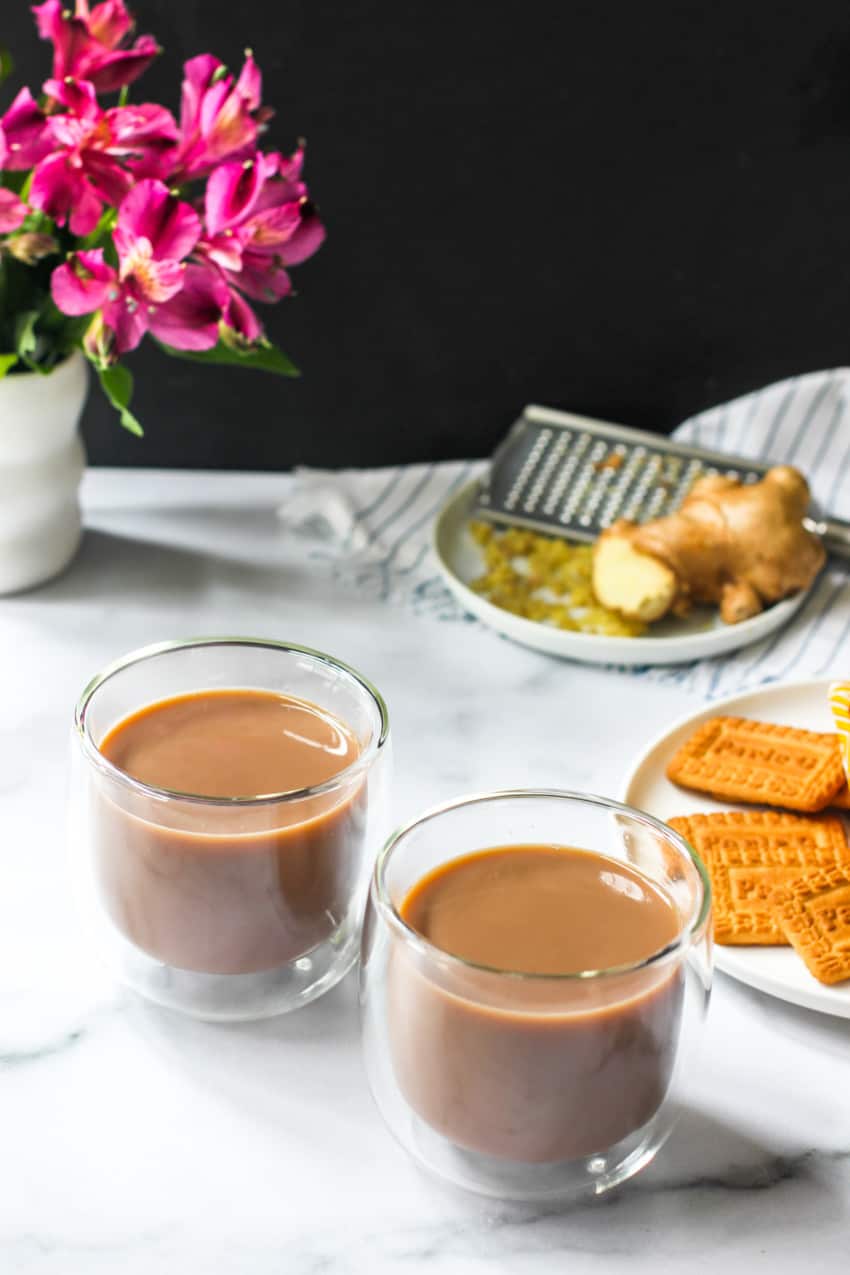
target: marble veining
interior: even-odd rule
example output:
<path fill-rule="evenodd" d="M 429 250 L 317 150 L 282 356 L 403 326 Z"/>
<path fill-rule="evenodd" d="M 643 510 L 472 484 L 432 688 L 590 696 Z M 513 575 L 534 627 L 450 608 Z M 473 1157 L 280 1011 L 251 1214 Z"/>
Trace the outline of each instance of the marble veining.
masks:
<path fill-rule="evenodd" d="M 850 1262 L 850 1024 L 780 1004 L 718 976 L 704 1046 L 691 1080 L 687 1106 L 656 1164 L 620 1192 L 569 1207 L 530 1208 L 467 1197 L 425 1177 L 393 1142 L 372 1106 L 360 1062 L 355 979 L 351 976 L 323 1000 L 288 1018 L 237 1026 L 206 1025 L 157 1010 L 106 984 L 73 917 L 64 842 L 65 749 L 75 697 L 91 675 L 122 651 L 160 638 L 232 631 L 287 638 L 333 651 L 372 676 L 389 700 L 395 738 L 395 814 L 399 821 L 460 791 L 532 783 L 613 792 L 629 759 L 646 739 L 694 703 L 684 683 L 655 683 L 549 659 L 503 642 L 476 624 L 447 626 L 366 598 L 336 596 L 332 579 L 305 566 L 303 537 L 288 533 L 275 514 L 289 479 L 276 477 L 99 472 L 85 481 L 87 537 L 74 569 L 46 589 L 0 603 L 4 709 L 0 738 L 0 1165 L 0 1273 L 8 1275 L 378 1275 L 409 1272 L 449 1275 L 627 1272 L 836 1272 Z"/>

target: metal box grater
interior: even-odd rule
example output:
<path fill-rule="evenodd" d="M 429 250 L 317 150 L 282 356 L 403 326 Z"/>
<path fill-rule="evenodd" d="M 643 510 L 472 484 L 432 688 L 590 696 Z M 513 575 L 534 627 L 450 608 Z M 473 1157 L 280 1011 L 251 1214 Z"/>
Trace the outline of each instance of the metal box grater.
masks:
<path fill-rule="evenodd" d="M 675 511 L 698 477 L 719 472 L 746 482 L 756 482 L 770 467 L 734 456 L 709 451 L 630 428 L 541 407 L 528 406 L 493 455 L 489 474 L 478 495 L 476 515 L 494 522 L 516 525 L 590 542 L 620 516 L 640 522 Z"/>

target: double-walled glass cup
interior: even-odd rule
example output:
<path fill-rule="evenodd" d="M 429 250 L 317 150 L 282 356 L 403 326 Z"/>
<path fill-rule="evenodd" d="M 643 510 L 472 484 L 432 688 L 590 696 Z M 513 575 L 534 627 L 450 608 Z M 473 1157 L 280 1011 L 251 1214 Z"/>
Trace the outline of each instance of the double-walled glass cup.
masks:
<path fill-rule="evenodd" d="M 584 1191 L 600 1193 L 630 1177 L 651 1160 L 671 1130 L 708 1002 L 711 977 L 710 891 L 704 867 L 685 841 L 667 826 L 645 814 L 602 798 L 547 789 L 475 795 L 433 810 L 394 834 L 377 859 L 364 926 L 361 972 L 361 1007 L 366 1065 L 373 1096 L 392 1133 L 424 1167 L 461 1186 L 496 1197 L 532 1200 L 563 1197 Z M 588 850 L 631 865 L 661 889 L 675 909 L 679 927 L 674 941 L 636 964 L 557 975 L 532 975 L 477 965 L 439 950 L 402 920 L 401 905 L 411 889 L 428 873 L 463 855 L 487 848 L 535 844 Z"/>
<path fill-rule="evenodd" d="M 235 1019 L 271 1016 L 307 1003 L 337 983 L 356 960 L 363 904 L 374 854 L 387 832 L 389 727 L 386 707 L 378 691 L 354 670 L 322 653 L 282 643 L 248 639 L 203 639 L 145 648 L 111 665 L 85 689 L 76 708 L 70 800 L 70 833 L 87 926 L 123 981 L 156 1003 L 207 1019 Z M 135 780 L 107 760 L 98 747 L 115 724 L 147 705 L 184 694 L 223 689 L 258 689 L 306 700 L 343 722 L 358 741 L 359 753 L 343 771 L 315 787 L 256 796 L 205 797 L 158 788 Z"/>

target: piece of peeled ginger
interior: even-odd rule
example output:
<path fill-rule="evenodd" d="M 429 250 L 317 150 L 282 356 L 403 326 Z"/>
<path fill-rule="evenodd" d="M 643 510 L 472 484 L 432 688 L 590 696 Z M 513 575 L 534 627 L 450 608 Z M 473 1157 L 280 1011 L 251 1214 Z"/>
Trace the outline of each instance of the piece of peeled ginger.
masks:
<path fill-rule="evenodd" d="M 596 544 L 593 561 L 593 590 L 600 603 L 628 618 L 650 623 L 662 617 L 671 609 L 677 592 L 676 576 L 670 568 L 658 559 L 636 549 L 626 535 L 615 526 L 602 534 Z"/>

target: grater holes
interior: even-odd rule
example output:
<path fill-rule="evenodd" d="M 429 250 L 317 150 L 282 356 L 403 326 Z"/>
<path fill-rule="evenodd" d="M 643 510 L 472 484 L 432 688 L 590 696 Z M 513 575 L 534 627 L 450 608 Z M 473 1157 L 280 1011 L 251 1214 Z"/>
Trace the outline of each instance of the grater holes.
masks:
<path fill-rule="evenodd" d="M 539 472 L 532 485 L 529 493 L 523 504 L 523 510 L 527 513 L 534 512 L 541 498 L 544 494 L 554 472 L 561 460 L 571 439 L 570 435 L 561 434 L 545 458 Z"/>
<path fill-rule="evenodd" d="M 571 521 L 580 502 L 583 485 L 585 485 L 590 471 L 590 463 L 586 457 L 593 438 L 587 433 L 581 435 L 556 484 L 559 499 L 569 490 L 569 494 L 559 516 L 559 521 L 565 524 Z M 554 503 L 556 489 L 553 489 L 552 498 Z"/>
<path fill-rule="evenodd" d="M 600 522 L 603 527 L 610 526 L 612 522 L 622 515 L 622 507 L 625 500 L 645 456 L 645 448 L 636 448 L 632 453 L 624 468 L 621 469 L 615 486 L 608 494 L 601 516 Z M 619 449 L 622 455 L 627 454 L 627 449 L 621 445 Z"/>
<path fill-rule="evenodd" d="M 647 456 L 646 448 L 637 448 L 635 454 L 642 452 L 641 460 L 645 462 L 642 466 L 634 489 L 630 495 L 624 511 L 624 516 L 630 520 L 636 520 L 642 508 L 650 486 L 661 468 L 660 458 L 654 454 Z"/>
<path fill-rule="evenodd" d="M 580 437 L 575 447 L 562 467 L 546 498 L 543 508 L 544 514 L 551 517 L 554 513 L 569 485 L 573 476 L 589 445 L 590 437 L 586 434 Z M 572 442 L 572 436 L 568 435 L 565 442 L 565 446 Z"/>
<path fill-rule="evenodd" d="M 681 478 L 672 495 L 673 502 L 677 507 L 687 494 L 695 481 L 701 474 L 703 469 L 702 464 L 698 459 L 691 459 L 683 471 Z"/>
<path fill-rule="evenodd" d="M 504 508 L 509 512 L 514 510 L 522 497 L 524 491 L 533 473 L 548 447 L 552 437 L 552 430 L 543 428 L 536 439 L 531 450 L 525 460 L 505 499 Z"/>
<path fill-rule="evenodd" d="M 659 514 L 665 503 L 668 497 L 668 491 L 662 486 L 656 488 L 649 500 L 646 511 L 647 519 L 654 518 Z"/>

